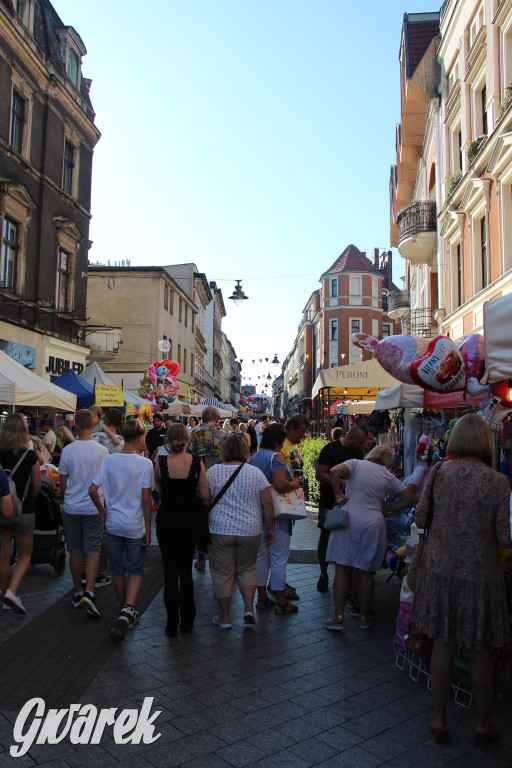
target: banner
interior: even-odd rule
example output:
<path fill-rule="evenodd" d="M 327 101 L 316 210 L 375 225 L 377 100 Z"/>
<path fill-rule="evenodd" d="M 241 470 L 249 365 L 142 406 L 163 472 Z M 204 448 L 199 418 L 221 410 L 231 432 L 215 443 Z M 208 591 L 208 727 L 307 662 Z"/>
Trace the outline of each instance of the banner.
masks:
<path fill-rule="evenodd" d="M 121 386 L 95 385 L 95 404 L 104 407 L 118 407 L 122 408 L 124 404 L 123 391 Z"/>

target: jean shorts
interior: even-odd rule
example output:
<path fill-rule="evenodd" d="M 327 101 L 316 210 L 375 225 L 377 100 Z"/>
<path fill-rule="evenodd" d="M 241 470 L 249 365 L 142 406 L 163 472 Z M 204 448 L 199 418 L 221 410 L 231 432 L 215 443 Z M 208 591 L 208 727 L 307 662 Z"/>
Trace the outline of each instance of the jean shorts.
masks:
<path fill-rule="evenodd" d="M 88 554 L 100 554 L 101 546 L 101 539 L 103 528 L 103 522 L 98 514 L 85 515 L 83 514 L 71 514 L 63 512 L 63 524 L 66 537 L 67 548 L 70 555 Z"/>
<path fill-rule="evenodd" d="M 147 550 L 143 547 L 144 537 L 133 539 L 112 534 L 107 531 L 107 541 L 110 572 L 113 575 L 143 575 L 144 571 L 143 568 L 145 563 Z"/>

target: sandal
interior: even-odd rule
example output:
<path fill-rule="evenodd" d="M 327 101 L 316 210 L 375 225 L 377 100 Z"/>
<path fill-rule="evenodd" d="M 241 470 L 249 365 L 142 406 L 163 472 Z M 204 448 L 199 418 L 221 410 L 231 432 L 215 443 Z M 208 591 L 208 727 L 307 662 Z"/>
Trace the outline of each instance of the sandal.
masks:
<path fill-rule="evenodd" d="M 256 610 L 260 610 L 273 607 L 277 604 L 269 597 L 268 596 L 266 600 L 258 599 L 258 600 L 256 604 Z"/>
<path fill-rule="evenodd" d="M 325 622 L 325 628 L 329 630 L 340 631 L 344 631 L 345 627 L 344 622 L 344 616 L 341 614 L 333 617 Z"/>
<path fill-rule="evenodd" d="M 284 594 L 288 601 L 289 600 L 298 600 L 300 599 L 294 587 L 286 583 L 285 585 Z"/>
<path fill-rule="evenodd" d="M 246 610 L 244 613 L 243 619 L 245 624 L 249 625 L 253 625 L 256 623 L 256 619 L 254 614 L 251 610 Z"/>
<path fill-rule="evenodd" d="M 448 743 L 449 737 L 449 733 L 446 727 L 435 727 L 432 722 L 429 725 L 429 729 L 431 733 L 434 737 L 434 742 L 439 745 Z"/>
<path fill-rule="evenodd" d="M 474 741 L 474 747 L 481 749 L 486 747 L 490 743 L 498 739 L 501 733 L 495 728 L 491 728 L 489 732 L 485 733 L 479 732 L 475 732 Z"/>
<path fill-rule="evenodd" d="M 284 605 L 276 604 L 274 610 L 275 614 L 278 615 L 293 614 L 298 612 L 298 607 L 287 601 Z"/>

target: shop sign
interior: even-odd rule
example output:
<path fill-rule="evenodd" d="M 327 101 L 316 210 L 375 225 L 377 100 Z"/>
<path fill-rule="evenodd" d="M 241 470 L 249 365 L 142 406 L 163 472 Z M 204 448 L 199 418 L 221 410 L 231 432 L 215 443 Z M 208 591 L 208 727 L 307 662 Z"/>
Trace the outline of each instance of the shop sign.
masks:
<path fill-rule="evenodd" d="M 84 364 L 79 362 L 67 360 L 60 358 L 49 356 L 48 360 L 48 364 L 45 369 L 47 373 L 59 376 L 64 374 L 71 370 L 72 370 L 79 375 L 84 369 Z"/>
<path fill-rule="evenodd" d="M 22 365 L 30 369 L 34 369 L 36 366 L 36 349 L 5 340 L 0 339 L 0 350 Z"/>
<path fill-rule="evenodd" d="M 122 387 L 117 386 L 95 385 L 95 404 L 104 407 L 123 407 L 124 403 L 124 400 Z"/>

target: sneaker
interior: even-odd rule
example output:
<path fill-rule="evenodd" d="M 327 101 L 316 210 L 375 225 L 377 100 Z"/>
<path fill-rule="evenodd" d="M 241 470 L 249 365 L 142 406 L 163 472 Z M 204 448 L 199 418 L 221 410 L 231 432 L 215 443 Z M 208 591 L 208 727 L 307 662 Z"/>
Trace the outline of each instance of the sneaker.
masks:
<path fill-rule="evenodd" d="M 139 621 L 139 612 L 134 609 L 133 606 L 124 606 L 121 612 L 120 616 L 128 616 L 128 629 L 132 629 Z"/>
<path fill-rule="evenodd" d="M 358 606 L 354 605 L 353 604 L 350 608 L 350 615 L 353 617 L 359 617 L 360 615 L 360 609 Z"/>
<path fill-rule="evenodd" d="M 112 582 L 111 578 L 103 574 L 98 574 L 96 578 L 95 586 L 95 590 L 96 589 L 104 587 L 109 586 Z"/>
<path fill-rule="evenodd" d="M 325 592 L 328 591 L 329 581 L 329 577 L 327 573 L 321 573 L 317 583 L 317 591 L 321 592 Z"/>
<path fill-rule="evenodd" d="M 20 597 L 16 596 L 12 593 L 10 589 L 7 589 L 3 597 L 3 604 L 8 606 L 17 615 L 23 615 L 27 612 L 23 605 Z"/>
<path fill-rule="evenodd" d="M 83 597 L 83 594 L 75 594 L 72 599 L 71 604 L 74 609 L 76 608 L 80 608 L 81 606 L 81 601 Z"/>
<path fill-rule="evenodd" d="M 124 640 L 129 624 L 129 617 L 121 612 L 121 613 L 116 621 L 114 628 L 110 631 L 109 636 L 113 641 L 120 642 Z"/>
<path fill-rule="evenodd" d="M 325 628 L 330 630 L 339 631 L 344 631 L 345 628 L 344 623 L 344 619 L 343 615 L 339 615 L 333 617 L 325 622 Z"/>
<path fill-rule="evenodd" d="M 101 615 L 97 607 L 95 598 L 92 594 L 88 592 L 84 592 L 84 593 L 79 604 L 87 610 L 87 614 L 93 618 L 100 618 Z"/>
<path fill-rule="evenodd" d="M 206 561 L 204 560 L 196 560 L 194 563 L 195 570 L 196 569 L 201 572 L 205 571 L 206 567 Z"/>
<path fill-rule="evenodd" d="M 359 625 L 360 629 L 365 630 L 371 628 L 374 622 L 374 616 L 370 615 L 366 617 L 361 616 L 360 619 L 360 623 Z"/>

